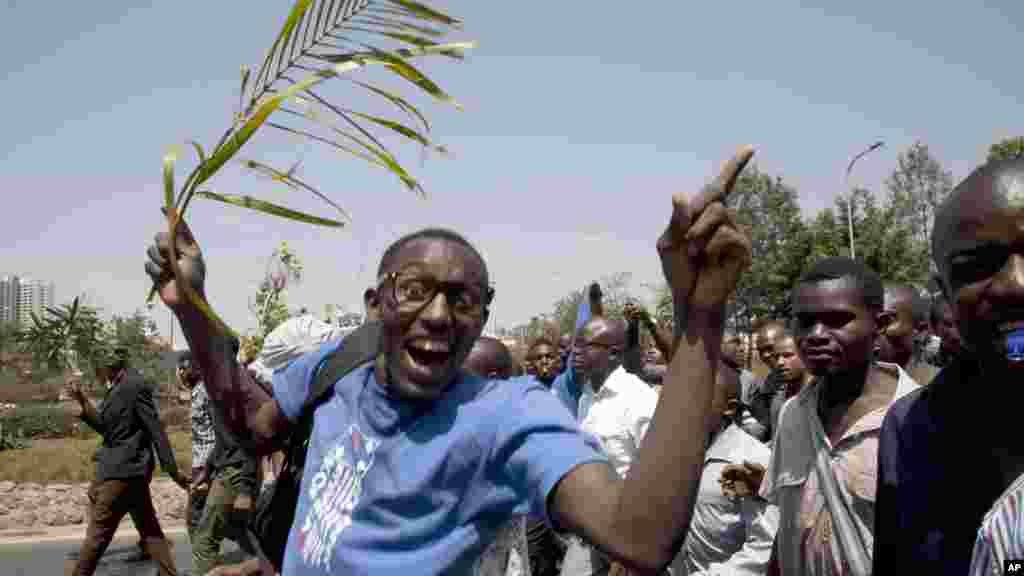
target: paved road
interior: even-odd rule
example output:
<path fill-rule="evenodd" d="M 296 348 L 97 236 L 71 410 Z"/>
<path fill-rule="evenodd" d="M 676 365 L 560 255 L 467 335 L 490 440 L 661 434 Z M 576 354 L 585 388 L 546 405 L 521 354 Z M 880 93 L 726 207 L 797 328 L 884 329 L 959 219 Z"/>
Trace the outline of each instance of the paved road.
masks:
<path fill-rule="evenodd" d="M 25 576 L 62 575 L 66 559 L 77 558 L 81 540 L 63 540 L 59 541 L 0 545 L 0 565 L 3 576 Z M 130 562 L 130 557 L 136 553 L 137 535 L 131 537 L 115 539 L 104 555 L 96 572 L 96 576 L 151 576 L 157 574 L 157 566 L 152 562 Z M 170 536 L 174 546 L 175 560 L 179 575 L 183 576 L 192 575 L 191 548 L 186 533 L 178 533 Z M 226 541 L 223 552 L 238 554 L 236 545 Z"/>

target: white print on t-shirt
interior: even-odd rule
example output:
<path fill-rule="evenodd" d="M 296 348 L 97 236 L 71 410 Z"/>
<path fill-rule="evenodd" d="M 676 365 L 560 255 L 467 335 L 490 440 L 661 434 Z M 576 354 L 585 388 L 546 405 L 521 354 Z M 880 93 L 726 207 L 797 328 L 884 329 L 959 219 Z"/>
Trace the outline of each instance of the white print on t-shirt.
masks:
<path fill-rule="evenodd" d="M 362 490 L 362 480 L 374 463 L 374 453 L 381 442 L 364 436 L 354 423 L 346 433 L 338 437 L 334 446 L 330 448 L 321 463 L 318 471 L 309 484 L 309 508 L 301 526 L 298 545 L 302 560 L 308 565 L 328 569 L 338 537 L 351 524 L 353 511 L 358 503 Z"/>

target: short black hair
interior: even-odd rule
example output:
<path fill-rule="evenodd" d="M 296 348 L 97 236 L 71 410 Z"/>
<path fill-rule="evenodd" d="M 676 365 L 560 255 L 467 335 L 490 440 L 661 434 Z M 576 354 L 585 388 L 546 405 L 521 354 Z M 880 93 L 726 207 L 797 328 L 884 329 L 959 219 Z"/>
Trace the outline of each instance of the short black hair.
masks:
<path fill-rule="evenodd" d="M 434 239 L 455 242 L 467 248 L 481 263 L 485 277 L 489 278 L 486 262 L 478 250 L 463 236 L 451 230 L 442 228 L 425 228 L 401 237 L 391 244 L 382 255 L 377 272 L 378 277 L 382 276 L 391 265 L 399 250 L 408 243 L 421 239 Z"/>
<path fill-rule="evenodd" d="M 542 336 L 532 341 L 528 348 L 528 352 L 541 345 L 546 345 L 557 350 L 558 346 L 552 342 L 549 338 Z"/>
<path fill-rule="evenodd" d="M 815 284 L 832 280 L 851 279 L 861 292 L 864 305 L 872 310 L 878 311 L 884 307 L 884 290 L 882 281 L 879 275 L 861 262 L 846 257 L 838 256 L 820 259 L 807 271 L 800 278 L 797 284 Z"/>
<path fill-rule="evenodd" d="M 921 295 L 920 290 L 911 284 L 899 282 L 887 282 L 884 284 L 885 294 L 891 295 L 897 292 L 903 292 L 909 295 L 912 315 L 912 320 L 915 325 L 928 321 L 929 307 L 927 302 Z"/>
<path fill-rule="evenodd" d="M 948 300 L 941 294 L 937 294 L 932 299 L 929 312 L 929 321 L 933 326 L 940 321 L 943 310 L 944 307 L 949 306 Z"/>

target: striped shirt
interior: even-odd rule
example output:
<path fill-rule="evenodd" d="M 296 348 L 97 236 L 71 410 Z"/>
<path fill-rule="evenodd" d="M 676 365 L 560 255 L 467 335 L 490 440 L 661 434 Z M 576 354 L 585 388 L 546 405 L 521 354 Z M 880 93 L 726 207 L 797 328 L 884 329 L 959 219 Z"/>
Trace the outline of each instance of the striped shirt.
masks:
<path fill-rule="evenodd" d="M 215 443 L 213 417 L 209 397 L 203 382 L 197 382 L 191 391 L 191 409 L 190 413 L 192 433 L 192 468 L 198 468 L 204 466 L 213 450 Z"/>
<path fill-rule="evenodd" d="M 1010 485 L 986 515 L 980 527 L 974 548 L 969 574 L 973 576 L 1002 576 L 1006 560 L 1024 560 L 1024 473 Z"/>

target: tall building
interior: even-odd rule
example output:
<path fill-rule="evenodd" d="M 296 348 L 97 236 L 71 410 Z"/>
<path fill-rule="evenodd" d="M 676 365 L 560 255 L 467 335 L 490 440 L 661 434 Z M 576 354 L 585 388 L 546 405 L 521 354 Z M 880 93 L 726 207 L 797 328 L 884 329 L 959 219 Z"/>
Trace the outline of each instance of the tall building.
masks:
<path fill-rule="evenodd" d="M 17 306 L 20 294 L 20 278 L 16 276 L 4 276 L 0 281 L 0 323 L 15 322 L 18 320 L 18 308 Z"/>
<path fill-rule="evenodd" d="M 31 317 L 32 313 L 41 318 L 46 308 L 54 306 L 54 298 L 55 286 L 53 282 L 49 282 L 21 277 L 16 308 L 16 315 L 19 323 L 23 326 L 31 325 Z"/>

